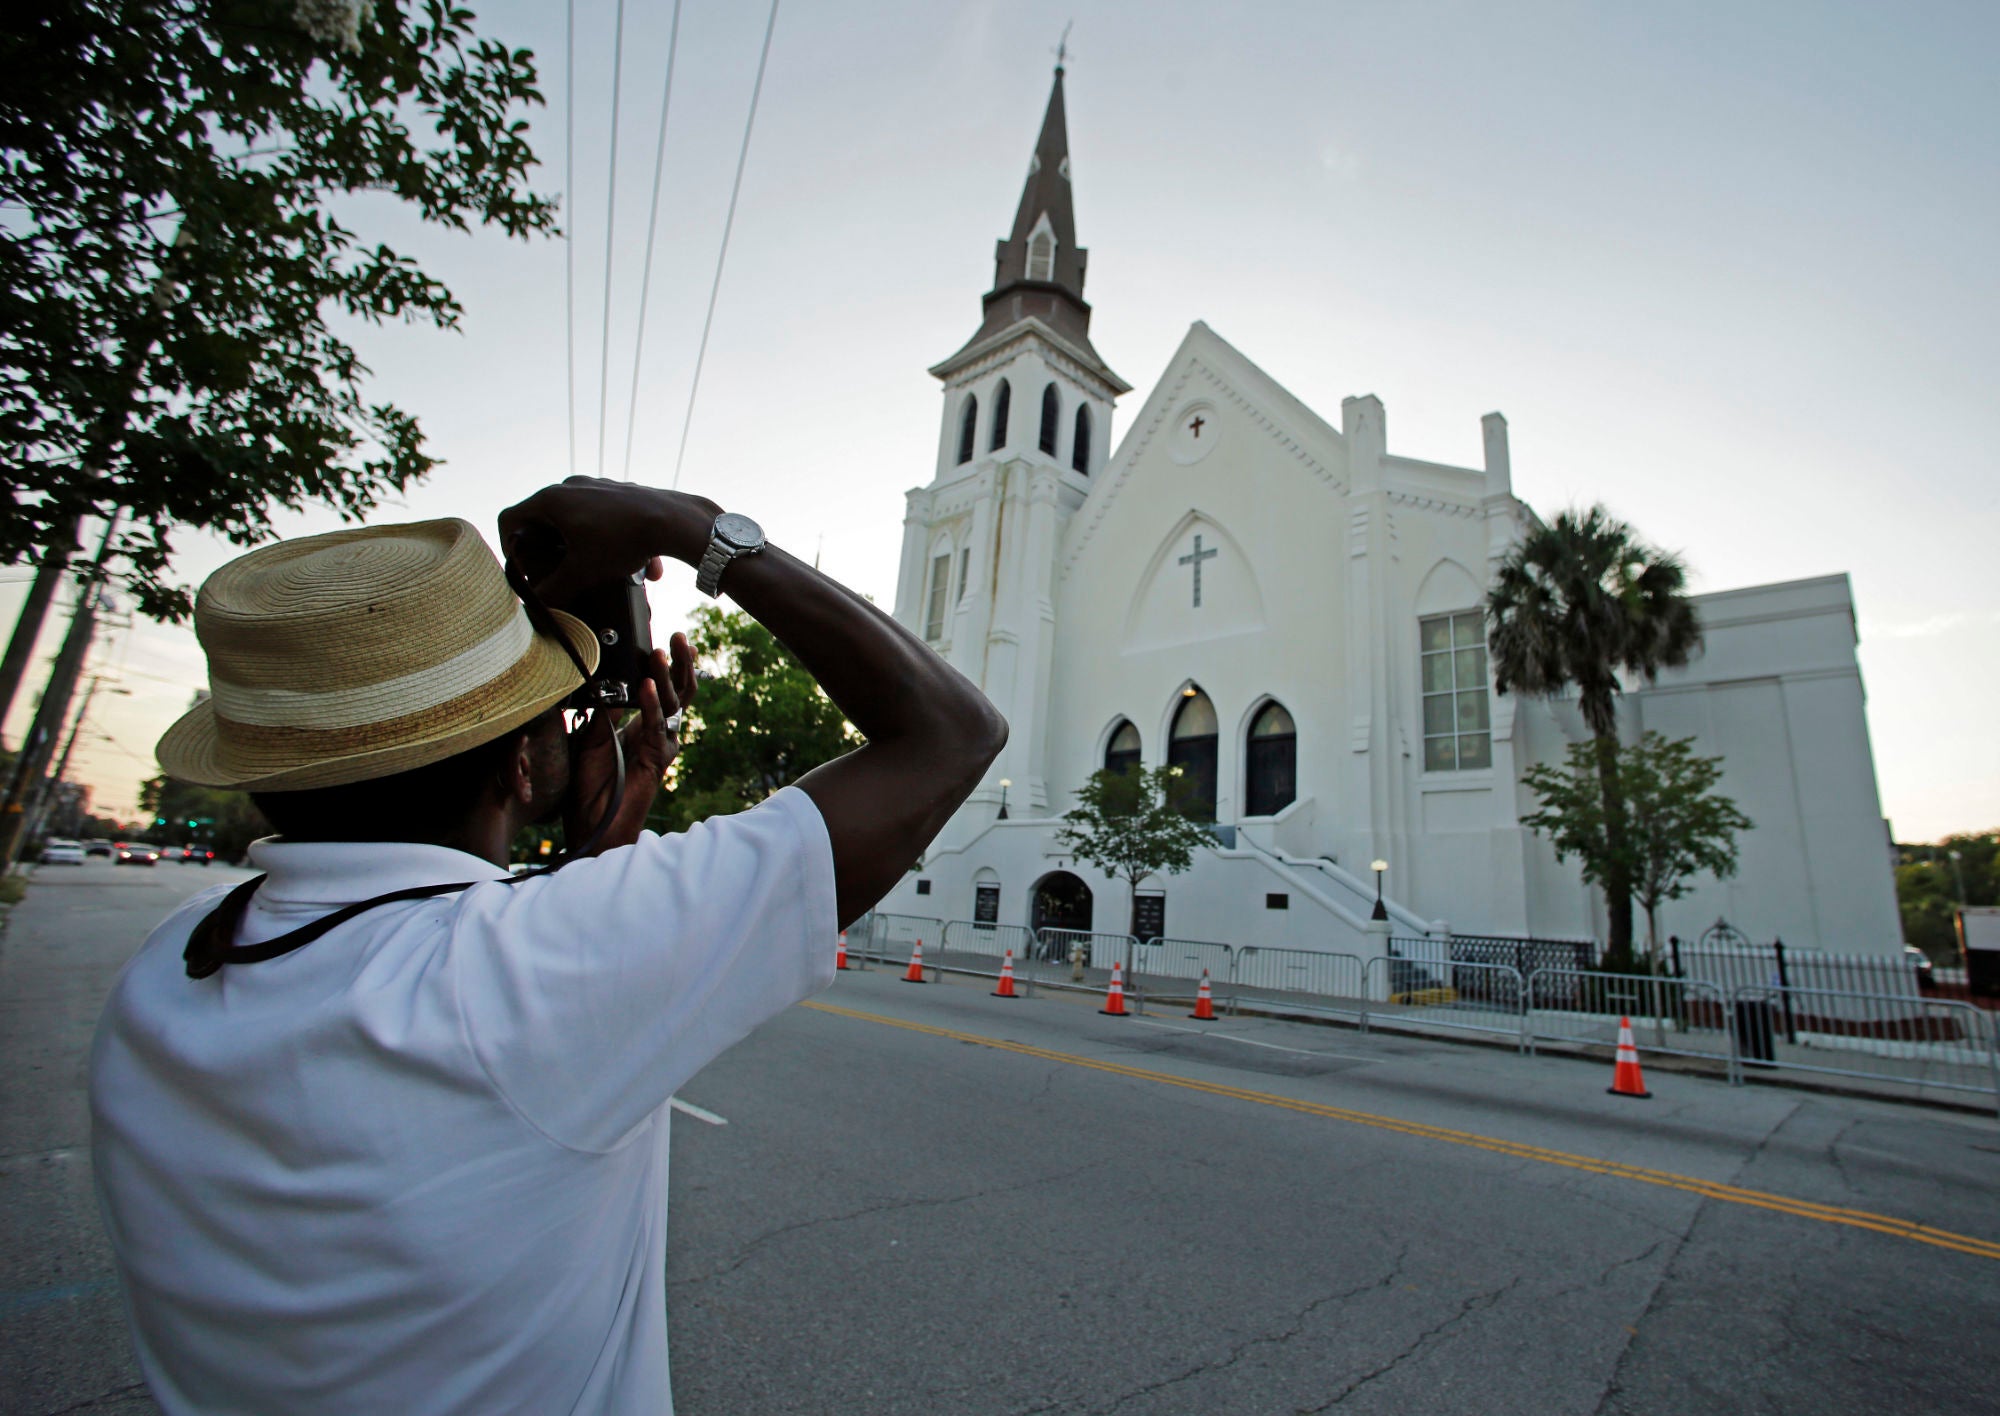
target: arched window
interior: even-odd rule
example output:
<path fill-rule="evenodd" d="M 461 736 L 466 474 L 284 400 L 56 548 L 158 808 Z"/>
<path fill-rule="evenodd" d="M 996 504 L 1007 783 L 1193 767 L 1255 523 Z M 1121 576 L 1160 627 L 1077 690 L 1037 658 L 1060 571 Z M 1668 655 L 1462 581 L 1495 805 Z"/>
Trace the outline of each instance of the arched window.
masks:
<path fill-rule="evenodd" d="M 1026 270 L 1027 278 L 1032 281 L 1049 281 L 1053 278 L 1054 240 L 1047 231 L 1037 231 L 1029 242 Z"/>
<path fill-rule="evenodd" d="M 1039 445 L 1041 452 L 1050 456 L 1056 456 L 1060 408 L 1060 397 L 1053 382 L 1045 387 L 1042 403 Z"/>
<path fill-rule="evenodd" d="M 1296 732 L 1294 720 L 1282 705 L 1272 700 L 1260 710 L 1251 723 L 1246 748 L 1246 815 L 1269 816 L 1282 810 L 1296 799 Z"/>
<path fill-rule="evenodd" d="M 1001 451 L 1006 445 L 1007 441 L 1011 391 L 1008 380 L 1002 379 L 996 391 L 990 444 L 990 451 Z"/>
<path fill-rule="evenodd" d="M 1128 720 L 1124 720 L 1112 734 L 1107 746 L 1103 770 L 1115 773 L 1121 773 L 1138 767 L 1141 757 L 1141 740 L 1137 728 Z"/>
<path fill-rule="evenodd" d="M 962 414 L 958 449 L 956 461 L 960 464 L 968 463 L 974 455 L 977 414 L 977 397 L 969 395 L 965 402 Z"/>
<path fill-rule="evenodd" d="M 1088 476 L 1090 466 L 1091 442 L 1091 420 L 1088 406 L 1080 404 L 1076 412 L 1073 443 L 1072 462 L 1073 469 Z"/>
<path fill-rule="evenodd" d="M 1213 821 L 1216 815 L 1217 789 L 1218 731 L 1216 713 L 1207 695 L 1197 688 L 1189 686 L 1175 714 L 1170 732 L 1168 765 L 1180 768 L 1185 784 L 1180 804 L 1184 813 L 1196 821 Z"/>

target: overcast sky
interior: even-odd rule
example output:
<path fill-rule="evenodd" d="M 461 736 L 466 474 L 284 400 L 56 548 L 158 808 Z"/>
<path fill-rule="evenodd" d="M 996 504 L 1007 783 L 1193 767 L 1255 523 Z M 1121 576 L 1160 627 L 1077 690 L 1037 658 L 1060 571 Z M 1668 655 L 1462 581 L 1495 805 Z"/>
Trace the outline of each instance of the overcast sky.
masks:
<path fill-rule="evenodd" d="M 941 395 L 924 370 L 970 336 L 1026 171 L 1064 21 L 1075 16 L 1067 91 L 1079 238 L 1089 248 L 1095 346 L 1143 399 L 1190 323 L 1200 318 L 1336 425 L 1343 395 L 1380 394 L 1395 453 L 1477 467 L 1480 414 L 1499 408 L 1511 421 L 1515 490 L 1543 513 L 1597 499 L 1689 562 L 1698 591 L 1846 571 L 1853 579 L 1882 807 L 1903 840 L 2000 825 L 2000 756 L 1991 725 L 1999 693 L 2000 289 L 1992 247 L 2000 222 L 2000 7 L 1987 3 L 1425 3 L 1195 4 L 1179 0 L 848 3 L 784 0 L 681 484 L 758 517 L 774 539 L 885 603 L 893 597 L 905 489 L 930 478 Z M 418 413 L 445 466 L 382 521 L 457 513 L 489 528 L 499 508 L 568 471 L 563 244 L 426 233 L 384 201 L 346 216 L 424 260 L 464 301 L 464 331 L 359 330 L 376 392 Z M 633 449 L 635 477 L 665 483 L 674 457 L 766 11 L 756 0 L 686 0 Z M 669 3 L 628 0 L 613 239 L 606 470 L 621 470 Z M 577 167 L 567 223 L 576 240 L 576 471 L 597 471 L 614 0 L 577 0 Z M 155 740 L 205 677 L 191 633 L 143 624 L 100 645 L 131 697 L 100 697 L 78 761 L 101 810 L 130 813 Z M 539 55 L 548 108 L 531 115 L 544 190 L 563 189 L 563 5 L 478 3 L 484 31 Z M 684 571 L 654 594 L 659 636 L 697 599 Z M 231 552 L 187 535 L 179 570 L 195 582 Z M 321 515 L 287 519 L 287 535 L 332 527 Z M 10 571 L 0 601 L 9 621 L 22 587 Z"/>

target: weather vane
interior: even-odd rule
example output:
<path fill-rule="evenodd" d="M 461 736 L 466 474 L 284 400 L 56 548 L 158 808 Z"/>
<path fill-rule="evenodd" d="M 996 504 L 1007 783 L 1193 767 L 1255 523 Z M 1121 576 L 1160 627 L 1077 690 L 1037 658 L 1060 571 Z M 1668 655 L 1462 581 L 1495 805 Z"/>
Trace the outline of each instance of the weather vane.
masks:
<path fill-rule="evenodd" d="M 1057 72 L 1062 73 L 1067 60 L 1067 38 L 1073 25 L 1073 19 L 1066 24 L 1058 45 L 1053 51 L 1057 59 Z"/>

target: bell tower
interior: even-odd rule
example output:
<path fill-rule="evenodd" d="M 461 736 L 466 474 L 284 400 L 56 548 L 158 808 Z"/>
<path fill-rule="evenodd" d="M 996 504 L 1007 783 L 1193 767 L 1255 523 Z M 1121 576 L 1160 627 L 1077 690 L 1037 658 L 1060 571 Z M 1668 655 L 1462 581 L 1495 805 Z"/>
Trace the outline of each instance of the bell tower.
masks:
<path fill-rule="evenodd" d="M 1090 306 L 1082 299 L 1088 255 L 1076 240 L 1062 68 L 1059 64 L 1010 234 L 996 244 L 994 286 L 982 298 L 982 321 L 966 345 L 928 371 L 944 385 L 941 430 L 933 479 L 908 492 L 896 618 L 933 645 L 985 692 L 1011 724 L 1009 745 L 944 837 L 962 839 L 996 815 L 1007 778 L 1009 816 L 1038 817 L 1050 807 L 1043 771 L 1053 624 L 1052 576 L 1063 529 L 1109 457 L 1114 401 L 1131 387 L 1108 368 L 1089 342 Z"/>

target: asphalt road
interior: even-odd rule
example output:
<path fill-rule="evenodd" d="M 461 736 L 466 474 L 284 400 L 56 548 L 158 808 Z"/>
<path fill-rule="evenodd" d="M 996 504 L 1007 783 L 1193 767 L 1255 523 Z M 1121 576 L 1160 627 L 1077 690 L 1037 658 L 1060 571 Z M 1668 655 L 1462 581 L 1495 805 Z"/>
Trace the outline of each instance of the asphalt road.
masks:
<path fill-rule="evenodd" d="M 829 994 L 779 1020 L 688 1084 L 676 1123 L 669 1268 L 676 1406 L 683 1416 L 818 1413 L 1409 1413 L 1989 1413 L 2000 1408 L 2000 1379 L 1985 1348 L 2000 1329 L 2000 1124 L 1975 1116 L 1654 1073 L 1650 1102 L 1607 1097 L 1608 1067 L 1295 1023 L 1100 1017 L 1085 999 L 994 1000 L 972 980 L 916 987 L 882 971 L 844 975 Z M 120 1413 L 150 1409 L 135 1391 L 84 1172 L 81 1050 L 109 975 L 172 896 L 206 882 L 194 868 L 162 867 L 142 884 L 102 866 L 39 880 L 0 944 L 0 1243 L 0 1411 Z"/>

